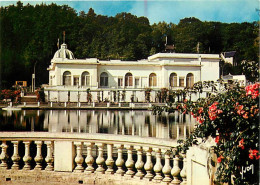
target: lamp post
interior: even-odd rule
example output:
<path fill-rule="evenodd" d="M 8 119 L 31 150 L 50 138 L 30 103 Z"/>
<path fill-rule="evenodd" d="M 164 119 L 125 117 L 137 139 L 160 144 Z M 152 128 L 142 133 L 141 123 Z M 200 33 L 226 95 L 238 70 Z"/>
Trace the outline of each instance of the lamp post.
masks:
<path fill-rule="evenodd" d="M 34 73 L 32 75 L 32 92 L 36 91 L 35 90 L 35 68 L 38 61 L 37 60 L 34 64 Z"/>

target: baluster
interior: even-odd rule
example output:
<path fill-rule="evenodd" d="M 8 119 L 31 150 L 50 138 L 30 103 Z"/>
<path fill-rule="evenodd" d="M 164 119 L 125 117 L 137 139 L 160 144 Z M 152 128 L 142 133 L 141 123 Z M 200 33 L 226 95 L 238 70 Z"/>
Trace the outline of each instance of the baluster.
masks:
<path fill-rule="evenodd" d="M 152 173 L 153 166 L 151 153 L 152 151 L 152 149 L 148 147 L 144 147 L 144 149 L 146 152 L 146 162 L 144 166 L 144 168 L 146 171 L 146 175 L 143 177 L 149 180 L 151 180 L 152 179 L 154 175 Z"/>
<path fill-rule="evenodd" d="M 1 169 L 7 169 L 7 161 L 8 157 L 7 152 L 8 144 L 7 146 L 6 141 L 2 141 L 2 142 L 1 146 L 2 150 L 0 157 L 1 163 L 0 165 Z"/>
<path fill-rule="evenodd" d="M 102 143 L 98 143 L 96 144 L 98 147 L 98 156 L 96 160 L 96 162 L 98 166 L 98 168 L 96 170 L 97 173 L 104 173 L 105 169 L 104 170 L 103 165 L 105 161 L 105 160 L 103 156 L 103 150 L 104 144 Z"/>
<path fill-rule="evenodd" d="M 87 157 L 85 159 L 85 163 L 87 164 L 87 168 L 85 169 L 85 173 L 89 174 L 94 172 L 94 166 L 93 168 L 94 159 L 92 155 L 92 146 L 95 144 L 88 142 L 84 142 L 84 143 L 87 147 Z"/>
<path fill-rule="evenodd" d="M 172 181 L 172 180 L 170 176 L 171 172 L 171 168 L 172 169 L 170 165 L 170 151 L 166 149 L 164 150 L 163 151 L 163 152 L 165 156 L 165 164 L 162 170 L 163 173 L 165 177 L 164 176 L 163 182 L 164 182 L 168 183 Z"/>
<path fill-rule="evenodd" d="M 121 174 L 119 175 L 123 176 L 125 172 L 122 168 L 124 163 L 123 157 L 123 153 L 122 148 L 123 150 L 123 145 L 117 144 L 118 145 L 114 145 L 117 147 L 118 151 L 118 157 L 116 161 L 116 166 L 118 167 L 118 171 L 117 169 L 116 174 Z"/>
<path fill-rule="evenodd" d="M 25 141 L 23 142 L 25 145 L 25 154 L 23 158 L 23 160 L 25 164 L 23 169 L 26 170 L 30 170 L 31 168 L 30 163 L 32 159 L 30 156 L 30 145 L 31 141 Z"/>
<path fill-rule="evenodd" d="M 107 144 L 107 158 L 106 162 L 105 162 L 108 168 L 105 173 L 109 174 L 113 174 L 114 172 L 113 168 L 114 162 L 113 158 L 112 157 L 113 149 L 113 145 L 111 144 Z"/>
<path fill-rule="evenodd" d="M 163 178 L 161 174 L 162 167 L 161 160 L 161 149 L 159 148 L 155 148 L 154 150 L 156 153 L 156 163 L 154 167 L 154 171 L 156 174 L 153 180 L 156 182 L 160 182 Z"/>
<path fill-rule="evenodd" d="M 135 172 L 133 170 L 134 164 L 134 160 L 132 158 L 132 154 L 133 146 L 127 145 L 125 145 L 125 147 L 127 150 L 127 157 L 128 155 L 127 160 L 125 164 L 125 165 L 127 168 L 128 169 L 126 173 L 127 176 L 131 176 L 131 177 L 133 176 Z"/>
<path fill-rule="evenodd" d="M 135 164 L 136 170 L 137 168 L 137 174 L 136 172 L 135 177 L 142 179 L 144 175 L 143 171 L 142 171 L 144 164 L 144 162 L 142 160 L 142 147 L 140 146 L 136 146 L 134 147 L 137 151 L 137 162 Z"/>
<path fill-rule="evenodd" d="M 180 173 L 181 169 L 179 167 L 179 159 L 178 155 L 175 155 L 175 158 L 173 158 L 174 162 L 173 167 L 171 171 L 171 173 L 174 179 L 172 180 L 171 184 L 178 185 L 179 185 L 181 181 L 178 179 L 178 177 Z"/>
<path fill-rule="evenodd" d="M 18 170 L 19 168 L 19 163 L 20 157 L 18 153 L 18 147 L 19 141 L 12 141 L 14 149 L 13 154 L 13 156 L 11 158 L 13 162 L 12 169 Z"/>
<path fill-rule="evenodd" d="M 180 173 L 180 177 L 181 176 L 183 181 L 182 181 L 181 185 L 186 185 L 187 183 L 186 175 L 187 177 L 186 169 L 186 165 L 187 159 L 186 158 L 186 154 L 183 154 L 183 168 Z"/>
<path fill-rule="evenodd" d="M 35 142 L 37 149 L 37 153 L 35 158 L 34 159 L 36 163 L 35 169 L 38 170 L 36 169 L 41 170 L 42 168 L 42 164 L 41 164 L 43 160 L 43 159 L 41 151 L 42 141 L 35 141 Z"/>
<path fill-rule="evenodd" d="M 74 143 L 76 146 L 76 154 L 75 161 L 77 165 L 74 171 L 77 172 L 83 172 L 84 170 L 83 166 L 82 165 L 83 161 L 84 163 L 84 158 L 82 156 L 82 142 L 74 142 Z"/>
<path fill-rule="evenodd" d="M 47 171 L 53 171 L 54 167 L 53 166 L 54 157 L 53 156 L 53 142 L 51 141 L 47 141 L 43 142 L 47 145 L 47 155 L 45 159 L 45 160 L 47 164 L 47 165 L 45 169 Z"/>

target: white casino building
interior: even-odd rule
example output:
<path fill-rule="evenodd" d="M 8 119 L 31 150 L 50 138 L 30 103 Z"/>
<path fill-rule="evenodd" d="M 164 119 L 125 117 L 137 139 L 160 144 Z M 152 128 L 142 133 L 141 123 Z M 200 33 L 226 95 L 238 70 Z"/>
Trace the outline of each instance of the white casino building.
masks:
<path fill-rule="evenodd" d="M 79 59 L 75 59 L 73 53 L 67 49 L 65 42 L 55 54 L 48 69 L 49 71 L 49 85 L 45 87 L 46 100 L 54 102 L 87 102 L 87 89 L 90 89 L 92 96 L 92 101 L 97 101 L 99 96 L 101 100 L 115 101 L 114 94 L 120 94 L 124 93 L 124 99 L 119 101 L 131 102 L 131 96 L 135 102 L 145 102 L 145 90 L 150 87 L 151 91 L 151 101 L 156 102 L 156 92 L 162 88 L 166 88 L 174 90 L 181 89 L 185 87 L 191 87 L 195 82 L 202 81 L 217 81 L 219 78 L 219 66 L 220 56 L 217 54 L 197 54 L 175 53 L 158 53 L 149 57 L 147 59 L 135 61 L 129 61 L 113 60 L 105 61 L 95 58 Z"/>

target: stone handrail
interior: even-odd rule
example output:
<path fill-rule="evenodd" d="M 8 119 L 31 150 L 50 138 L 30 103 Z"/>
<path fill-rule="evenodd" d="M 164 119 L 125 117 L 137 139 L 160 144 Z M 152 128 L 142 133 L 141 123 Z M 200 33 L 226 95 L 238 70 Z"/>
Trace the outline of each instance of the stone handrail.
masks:
<path fill-rule="evenodd" d="M 74 172 L 88 175 L 95 174 L 107 174 L 123 176 L 136 179 L 152 181 L 156 183 L 186 184 L 186 162 L 185 155 L 176 155 L 177 142 L 174 140 L 170 140 L 151 138 L 132 136 L 127 136 L 104 134 L 88 134 L 66 133 L 30 132 L 1 132 L 0 137 L 1 146 L 0 165 L 0 170 L 4 171 L 9 169 L 14 170 L 22 169 L 23 170 L 35 170 L 61 172 Z M 8 152 L 8 147 L 12 148 L 12 153 Z M 24 156 L 19 156 L 19 153 L 24 153 Z M 43 150 L 47 154 L 43 156 Z M 35 156 L 29 155 L 34 152 Z M 25 150 L 20 152 L 17 150 Z M 23 167 L 20 163 L 24 163 Z M 35 165 L 31 162 L 34 161 Z M 10 158 L 12 162 L 10 164 Z"/>

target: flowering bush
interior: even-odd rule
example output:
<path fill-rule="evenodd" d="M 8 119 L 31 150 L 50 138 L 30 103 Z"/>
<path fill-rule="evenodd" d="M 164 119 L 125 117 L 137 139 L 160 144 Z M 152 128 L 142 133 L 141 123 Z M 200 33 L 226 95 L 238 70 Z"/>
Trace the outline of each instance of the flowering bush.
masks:
<path fill-rule="evenodd" d="M 219 163 L 217 171 L 217 181 L 222 183 L 225 182 L 231 184 L 231 183 L 238 184 L 258 184 L 258 165 L 260 154 L 258 150 L 259 130 L 259 83 L 248 86 L 244 90 L 237 86 L 235 86 L 224 93 L 220 93 L 205 99 L 201 99 L 196 103 L 188 101 L 183 105 L 178 106 L 179 110 L 184 113 L 189 112 L 197 119 L 198 124 L 193 134 L 182 146 L 182 150 L 187 150 L 187 147 L 195 143 L 197 138 L 201 138 L 206 139 L 210 136 L 214 138 L 216 143 L 215 152 L 217 155 L 217 162 Z M 242 170 L 248 167 L 253 165 L 254 170 L 246 173 Z"/>
<path fill-rule="evenodd" d="M 1 91 L 0 92 L 0 100 L 7 99 L 11 99 L 12 102 L 15 98 L 20 97 L 20 95 L 21 91 L 19 90 L 15 90 L 5 89 Z"/>
<path fill-rule="evenodd" d="M 216 183 L 241 184 L 258 184 L 259 175 L 258 171 L 260 154 L 258 149 L 259 147 L 258 140 L 259 142 L 259 83 L 245 87 L 247 88 L 242 89 L 237 85 L 235 85 L 229 89 L 224 93 L 219 93 L 204 99 L 200 99 L 196 102 L 186 100 L 183 104 L 178 104 L 177 109 L 183 113 L 190 113 L 196 119 L 198 123 L 192 134 L 184 141 L 180 141 L 180 149 L 186 151 L 190 145 L 198 144 L 198 138 L 202 138 L 204 142 L 210 137 L 215 138 L 216 145 L 214 146 L 214 150 L 217 156 L 217 163 L 218 163 Z M 165 111 L 173 109 L 168 107 Z"/>

